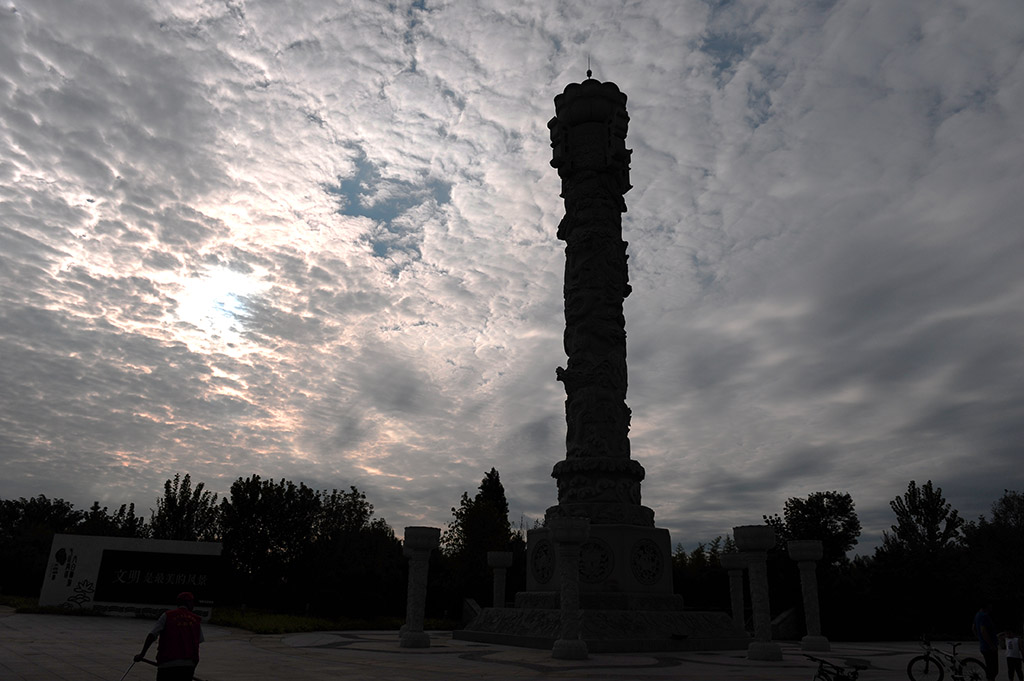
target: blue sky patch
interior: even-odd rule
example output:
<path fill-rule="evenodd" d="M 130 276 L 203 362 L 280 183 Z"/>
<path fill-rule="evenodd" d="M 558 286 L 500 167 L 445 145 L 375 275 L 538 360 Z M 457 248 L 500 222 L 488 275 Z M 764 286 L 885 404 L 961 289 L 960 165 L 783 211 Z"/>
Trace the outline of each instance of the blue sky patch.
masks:
<path fill-rule="evenodd" d="M 417 206 L 430 202 L 440 205 L 449 203 L 451 199 L 451 183 L 434 178 L 426 177 L 419 183 L 385 177 L 381 172 L 380 167 L 368 158 L 364 150 L 357 147 L 358 154 L 355 163 L 355 173 L 349 178 L 338 178 L 338 184 L 324 184 L 324 190 L 336 197 L 340 205 L 338 212 L 344 215 L 365 217 L 374 221 L 376 227 L 368 239 L 375 256 L 385 258 L 401 255 L 406 259 L 420 259 L 419 245 L 422 239 L 422 231 L 414 222 L 399 219 L 406 213 Z"/>

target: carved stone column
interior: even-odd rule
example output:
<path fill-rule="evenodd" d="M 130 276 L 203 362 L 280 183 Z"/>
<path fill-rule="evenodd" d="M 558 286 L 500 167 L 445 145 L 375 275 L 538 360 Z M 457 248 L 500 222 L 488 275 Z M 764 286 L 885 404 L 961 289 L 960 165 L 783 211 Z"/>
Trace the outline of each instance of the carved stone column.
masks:
<path fill-rule="evenodd" d="M 560 577 L 560 634 L 553 647 L 552 656 L 557 659 L 588 659 L 588 650 L 585 642 L 580 638 L 581 630 L 581 622 L 579 576 L 579 561 L 580 547 L 589 535 L 589 520 L 582 518 L 553 518 L 548 523 L 552 539 L 555 543 Z"/>
<path fill-rule="evenodd" d="M 411 526 L 405 528 L 403 553 L 409 560 L 409 574 L 407 598 L 407 614 L 406 623 L 400 635 L 400 647 L 409 648 L 423 648 L 430 647 L 429 635 L 424 632 L 424 624 L 430 552 L 439 545 L 440 528 Z"/>
<path fill-rule="evenodd" d="M 512 552 L 499 551 L 491 551 L 487 552 L 487 564 L 493 569 L 493 592 L 492 606 L 495 608 L 501 608 L 505 606 L 506 580 L 507 569 L 512 565 L 513 560 L 513 556 Z"/>
<path fill-rule="evenodd" d="M 799 567 L 807 633 L 801 640 L 802 650 L 825 652 L 830 651 L 830 644 L 827 638 L 823 636 L 821 631 L 816 564 L 823 556 L 822 542 L 818 540 L 792 540 L 787 543 L 787 551 L 791 559 L 798 562 Z"/>
<path fill-rule="evenodd" d="M 745 613 L 744 584 L 743 575 L 746 563 L 740 553 L 728 553 L 720 555 L 720 562 L 723 568 L 727 570 L 729 579 L 732 620 L 738 629 L 745 629 Z"/>
<path fill-rule="evenodd" d="M 767 550 L 773 547 L 775 543 L 774 531 L 770 526 L 764 525 L 742 526 L 732 528 L 737 548 L 742 552 L 748 571 L 754 620 L 755 640 L 748 646 L 748 659 L 768 661 L 782 661 L 781 647 L 772 641 L 769 590 L 767 575 Z"/>
<path fill-rule="evenodd" d="M 563 340 L 568 365 L 555 371 L 565 390 L 566 452 L 551 470 L 557 485 L 557 503 L 545 511 L 545 526 L 527 531 L 526 588 L 515 595 L 515 608 L 489 608 L 454 637 L 467 640 L 522 642 L 525 635 L 556 638 L 555 657 L 585 654 L 586 646 L 579 638 L 580 621 L 589 647 L 612 651 L 746 647 L 750 638 L 723 613 L 685 611 L 682 597 L 674 592 L 669 531 L 654 526 L 654 511 L 640 503 L 644 468 L 630 456 L 625 323 L 622 304 L 631 291 L 628 281 L 627 245 L 623 240 L 624 195 L 630 190 L 627 97 L 614 83 L 596 81 L 589 70 L 585 81 L 568 85 L 555 99 L 555 116 L 548 122 L 552 151 L 551 165 L 558 171 L 565 212 L 556 237 L 565 242 L 564 305 L 565 326 Z M 589 535 L 585 542 L 559 542 L 554 535 L 559 519 L 589 520 Z"/>
<path fill-rule="evenodd" d="M 629 118 L 625 107 L 627 98 L 614 83 L 589 79 L 568 85 L 555 99 L 556 116 L 548 122 L 553 153 L 551 164 L 560 176 L 565 212 L 556 236 L 565 241 L 564 313 L 565 317 L 564 348 L 568 358 L 567 367 L 555 371 L 566 392 L 566 459 L 556 464 L 551 475 L 557 479 L 558 505 L 548 509 L 546 517 L 568 516 L 589 518 L 593 524 L 654 525 L 654 511 L 640 505 L 640 483 L 645 474 L 642 465 L 630 459 L 628 433 L 631 413 L 625 402 L 627 388 L 626 341 L 623 299 L 629 295 L 626 244 L 622 239 L 621 213 L 627 210 L 622 196 L 631 188 L 629 181 L 630 151 L 625 146 Z"/>

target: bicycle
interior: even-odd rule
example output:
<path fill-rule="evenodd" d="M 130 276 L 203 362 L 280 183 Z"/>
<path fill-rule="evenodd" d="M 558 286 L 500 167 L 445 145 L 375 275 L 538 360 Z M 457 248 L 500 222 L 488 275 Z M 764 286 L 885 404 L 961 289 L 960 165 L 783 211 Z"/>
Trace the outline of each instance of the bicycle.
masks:
<path fill-rule="evenodd" d="M 911 681 L 942 681 L 947 667 L 953 681 L 984 681 L 986 677 L 986 668 L 983 662 L 975 658 L 969 657 L 960 657 L 956 652 L 959 642 L 950 643 L 952 652 L 945 652 L 934 648 L 927 639 L 923 639 L 921 644 L 925 651 L 923 655 L 912 658 L 907 667 L 907 673 Z"/>
<path fill-rule="evenodd" d="M 809 655 L 805 654 L 807 658 L 818 663 L 818 668 L 812 681 L 857 681 L 859 672 L 866 669 L 871 665 L 867 662 L 861 660 L 849 658 L 844 660 L 846 668 L 827 660 Z"/>

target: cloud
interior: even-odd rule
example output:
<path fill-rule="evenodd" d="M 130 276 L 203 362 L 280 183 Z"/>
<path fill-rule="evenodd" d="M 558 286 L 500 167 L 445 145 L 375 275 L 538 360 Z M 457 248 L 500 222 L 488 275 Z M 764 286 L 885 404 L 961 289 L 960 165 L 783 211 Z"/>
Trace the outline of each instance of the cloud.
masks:
<path fill-rule="evenodd" d="M 967 518 L 983 513 L 1004 487 L 1015 485 L 1021 417 L 1021 199 L 1024 75 L 1017 6 L 1012 3 L 681 3 L 377 3 L 310 1 L 297 4 L 120 3 L 75 10 L 57 2 L 11 3 L 0 12 L 0 446 L 1 496 L 60 495 L 77 503 L 152 505 L 164 479 L 185 471 L 223 494 L 238 476 L 286 477 L 322 487 L 359 486 L 393 525 L 445 523 L 455 502 L 494 465 L 501 471 L 515 513 L 536 519 L 556 500 L 550 467 L 564 455 L 564 394 L 552 371 L 563 363 L 558 179 L 548 163 L 551 97 L 584 76 L 587 55 L 597 78 L 616 81 L 629 97 L 632 189 L 624 222 L 634 294 L 626 301 L 633 456 L 645 466 L 644 500 L 678 541 L 691 545 L 780 510 L 786 498 L 834 488 L 854 495 L 869 549 L 890 522 L 887 503 L 913 480 L 933 479 Z"/>

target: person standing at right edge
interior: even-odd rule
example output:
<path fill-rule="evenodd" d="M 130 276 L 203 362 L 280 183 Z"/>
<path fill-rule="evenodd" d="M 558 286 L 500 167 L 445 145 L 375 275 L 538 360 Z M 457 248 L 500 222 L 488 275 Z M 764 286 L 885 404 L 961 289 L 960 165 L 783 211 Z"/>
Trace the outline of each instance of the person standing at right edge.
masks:
<path fill-rule="evenodd" d="M 984 658 L 986 670 L 986 678 L 990 681 L 995 680 L 998 673 L 998 666 L 999 652 L 997 635 L 990 613 L 991 606 L 986 603 L 975 615 L 972 631 L 979 640 L 980 652 Z"/>
<path fill-rule="evenodd" d="M 1008 630 L 1005 635 L 1008 678 L 1012 681 L 1016 679 L 1024 681 L 1024 672 L 1022 672 L 1022 656 L 1019 635 L 1013 630 Z"/>

